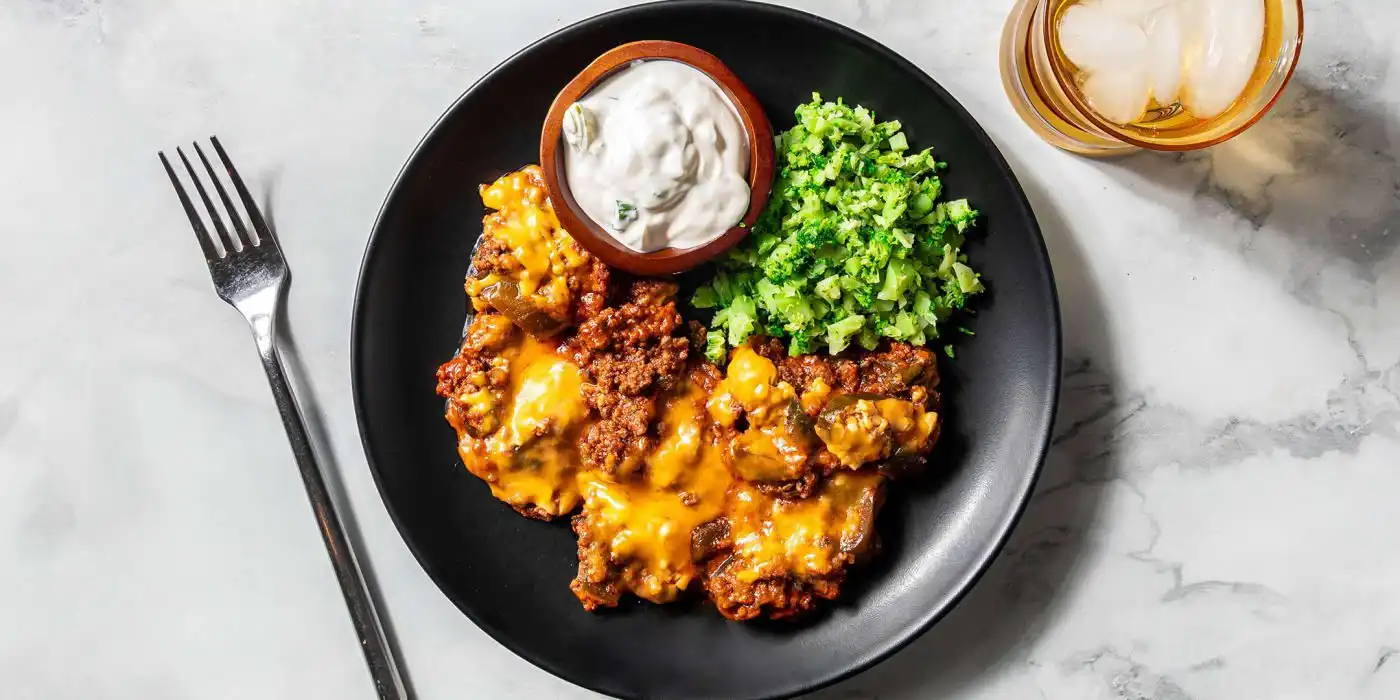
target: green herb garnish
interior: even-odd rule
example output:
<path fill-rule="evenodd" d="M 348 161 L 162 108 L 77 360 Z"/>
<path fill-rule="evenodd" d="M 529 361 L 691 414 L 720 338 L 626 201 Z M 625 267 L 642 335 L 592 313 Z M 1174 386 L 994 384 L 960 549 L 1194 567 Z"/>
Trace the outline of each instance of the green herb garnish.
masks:
<path fill-rule="evenodd" d="M 617 230 L 625 228 L 638 217 L 635 205 L 619 200 L 615 200 L 615 221 Z"/>

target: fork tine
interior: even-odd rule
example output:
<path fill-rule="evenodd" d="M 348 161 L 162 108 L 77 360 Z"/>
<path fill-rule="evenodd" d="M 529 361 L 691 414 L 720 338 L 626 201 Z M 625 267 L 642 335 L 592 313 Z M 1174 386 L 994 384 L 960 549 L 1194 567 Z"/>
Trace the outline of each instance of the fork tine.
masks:
<path fill-rule="evenodd" d="M 213 168 L 197 142 L 193 146 L 199 158 L 202 162 L 212 181 L 218 195 L 229 215 L 230 221 L 242 244 L 246 247 L 251 241 L 256 246 L 256 239 L 250 237 L 243 223 L 242 217 L 224 188 L 221 180 Z"/>
<path fill-rule="evenodd" d="M 253 198 L 236 170 L 217 137 L 211 135 L 210 140 L 215 150 L 226 170 L 240 198 L 251 221 L 252 226 L 261 241 L 278 242 L 265 222 Z"/>
<path fill-rule="evenodd" d="M 233 241 L 227 229 L 224 225 L 220 214 L 208 195 L 197 173 L 181 148 L 177 148 L 177 154 L 182 161 L 189 175 L 200 198 L 203 202 L 214 226 L 219 235 L 225 254 L 232 254 L 242 248 L 235 248 Z"/>
<path fill-rule="evenodd" d="M 179 180 L 173 168 L 163 152 L 157 153 L 177 193 L 179 199 L 195 231 L 197 239 L 207 261 L 211 263 L 218 260 L 221 256 L 211 240 L 202 220 Z"/>

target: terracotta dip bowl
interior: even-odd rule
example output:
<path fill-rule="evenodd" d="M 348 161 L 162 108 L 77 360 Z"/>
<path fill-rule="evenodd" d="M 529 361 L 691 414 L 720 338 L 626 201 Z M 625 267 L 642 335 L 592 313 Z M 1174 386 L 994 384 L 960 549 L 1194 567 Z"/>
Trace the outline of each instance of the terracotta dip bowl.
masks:
<path fill-rule="evenodd" d="M 561 90 L 554 100 L 544 122 L 540 147 L 540 162 L 556 214 L 564 229 L 605 264 L 639 275 L 654 276 L 674 274 L 697 266 L 717 256 L 735 245 L 746 235 L 768 203 L 774 170 L 774 145 L 772 128 L 757 99 L 732 71 L 713 55 L 693 46 L 672 41 L 650 40 L 623 44 L 600 55 Z M 637 60 L 668 60 L 681 62 L 698 70 L 712 79 L 735 107 L 748 137 L 750 201 L 748 209 L 738 224 L 706 243 L 686 249 L 666 248 L 648 253 L 636 251 L 618 242 L 608 231 L 585 214 L 570 191 L 565 171 L 563 122 L 566 110 L 609 76 Z"/>

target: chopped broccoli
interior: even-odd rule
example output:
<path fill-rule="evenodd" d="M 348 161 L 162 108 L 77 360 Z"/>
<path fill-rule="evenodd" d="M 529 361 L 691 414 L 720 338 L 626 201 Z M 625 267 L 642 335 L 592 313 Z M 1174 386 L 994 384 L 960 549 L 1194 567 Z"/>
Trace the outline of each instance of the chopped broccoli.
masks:
<path fill-rule="evenodd" d="M 776 137 L 778 173 L 770 203 L 746 239 L 719 260 L 714 278 L 696 291 L 691 301 L 696 308 L 716 310 L 706 341 L 706 356 L 721 364 L 730 349 L 758 332 L 786 340 L 791 354 L 825 351 L 835 355 L 853 344 L 874 349 L 883 337 L 924 345 L 939 337 L 939 326 L 983 289 L 982 281 L 959 250 L 965 234 L 979 216 L 966 199 L 938 201 L 944 190 L 938 174 L 945 166 L 928 150 L 913 152 L 898 121 L 878 122 L 868 108 L 825 101 L 814 93 L 811 101 L 796 108 L 797 125 Z"/>
<path fill-rule="evenodd" d="M 706 337 L 706 345 L 705 354 L 708 359 L 713 363 L 720 366 L 724 365 L 727 358 L 727 345 L 723 330 L 712 329 L 707 332 Z"/>

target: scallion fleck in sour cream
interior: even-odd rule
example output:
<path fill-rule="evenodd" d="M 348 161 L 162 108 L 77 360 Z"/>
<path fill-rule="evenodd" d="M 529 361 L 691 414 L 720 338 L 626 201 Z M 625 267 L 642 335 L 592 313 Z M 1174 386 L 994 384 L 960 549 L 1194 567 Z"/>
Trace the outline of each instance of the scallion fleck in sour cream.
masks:
<path fill-rule="evenodd" d="M 636 61 L 599 84 L 565 112 L 563 130 L 566 143 L 565 172 L 573 198 L 590 218 L 604 227 L 623 245 L 640 252 L 652 252 L 668 247 L 687 249 L 715 239 L 741 220 L 750 203 L 748 138 L 736 108 L 711 77 L 686 64 L 669 60 Z"/>

